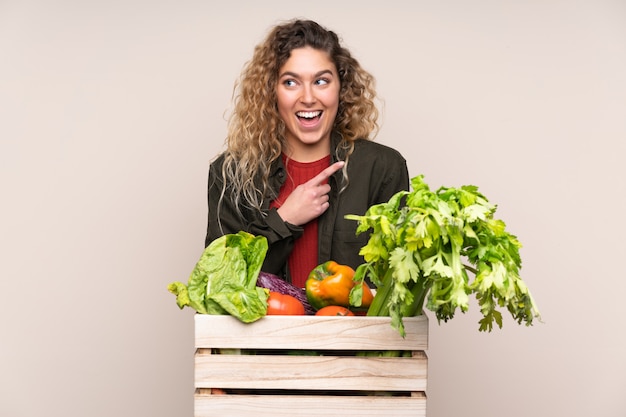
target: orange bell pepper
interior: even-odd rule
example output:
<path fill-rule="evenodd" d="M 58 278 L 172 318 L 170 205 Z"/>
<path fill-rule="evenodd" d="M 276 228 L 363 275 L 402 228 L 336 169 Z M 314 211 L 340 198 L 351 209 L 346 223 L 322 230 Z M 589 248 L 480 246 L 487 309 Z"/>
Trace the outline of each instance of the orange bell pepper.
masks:
<path fill-rule="evenodd" d="M 341 265 L 334 261 L 329 261 L 317 266 L 312 270 L 305 284 L 305 288 L 308 301 L 316 310 L 331 305 L 350 307 L 350 293 L 356 284 L 353 279 L 355 271 L 349 265 Z M 369 287 L 364 283 L 359 283 L 363 288 L 362 303 L 360 308 L 367 308 L 372 303 L 373 295 Z"/>

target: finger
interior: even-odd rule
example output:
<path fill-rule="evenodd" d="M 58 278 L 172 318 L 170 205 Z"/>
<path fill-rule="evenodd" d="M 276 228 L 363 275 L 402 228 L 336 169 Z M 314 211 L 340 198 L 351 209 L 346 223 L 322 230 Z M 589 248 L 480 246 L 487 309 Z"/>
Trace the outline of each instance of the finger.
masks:
<path fill-rule="evenodd" d="M 331 189 L 331 187 L 329 184 L 325 183 L 323 184 L 322 184 L 315 186 L 316 192 L 316 196 L 321 196 L 325 195 L 329 193 Z"/>
<path fill-rule="evenodd" d="M 308 185 L 317 186 L 321 185 L 326 182 L 326 180 L 345 165 L 345 161 L 338 161 L 331 165 L 327 168 L 320 172 L 319 174 L 308 181 Z"/>

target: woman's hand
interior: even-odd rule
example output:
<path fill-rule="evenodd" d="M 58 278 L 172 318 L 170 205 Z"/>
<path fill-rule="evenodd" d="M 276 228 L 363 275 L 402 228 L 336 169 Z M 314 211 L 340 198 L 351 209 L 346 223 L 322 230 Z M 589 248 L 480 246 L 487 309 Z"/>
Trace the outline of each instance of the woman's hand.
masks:
<path fill-rule="evenodd" d="M 344 161 L 339 161 L 326 168 L 316 176 L 307 182 L 297 186 L 277 211 L 284 221 L 297 226 L 301 226 L 318 217 L 328 209 L 329 205 L 329 199 L 328 194 L 331 188 L 327 182 L 328 178 L 343 167 L 345 163 Z"/>

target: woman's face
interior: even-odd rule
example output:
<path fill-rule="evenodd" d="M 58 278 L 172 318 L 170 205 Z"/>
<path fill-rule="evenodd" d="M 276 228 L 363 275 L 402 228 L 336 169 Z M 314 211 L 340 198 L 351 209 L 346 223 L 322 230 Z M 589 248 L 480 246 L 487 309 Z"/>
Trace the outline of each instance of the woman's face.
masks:
<path fill-rule="evenodd" d="M 301 162 L 309 162 L 317 160 L 327 155 L 330 150 L 330 134 L 338 111 L 340 83 L 336 67 L 326 52 L 308 47 L 291 50 L 291 56 L 280 69 L 277 88 L 277 102 L 279 114 L 286 127 L 286 139 L 289 146 L 287 152 L 290 157 Z"/>

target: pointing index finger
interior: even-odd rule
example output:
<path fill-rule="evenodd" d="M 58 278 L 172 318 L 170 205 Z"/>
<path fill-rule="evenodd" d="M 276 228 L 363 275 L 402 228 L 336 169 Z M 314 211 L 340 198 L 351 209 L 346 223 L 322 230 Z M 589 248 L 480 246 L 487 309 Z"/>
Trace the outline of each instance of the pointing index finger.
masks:
<path fill-rule="evenodd" d="M 326 168 L 322 171 L 316 176 L 312 178 L 309 182 L 312 185 L 319 185 L 323 184 L 326 180 L 345 165 L 345 161 L 338 161 Z"/>

